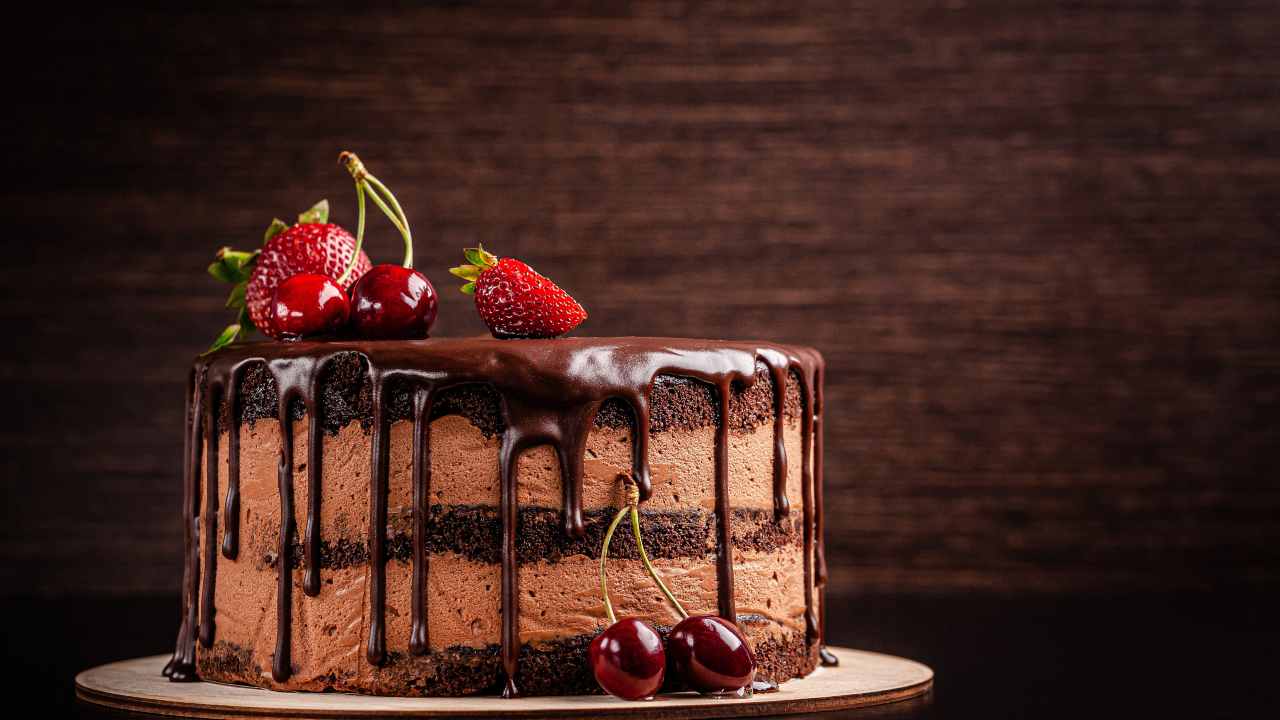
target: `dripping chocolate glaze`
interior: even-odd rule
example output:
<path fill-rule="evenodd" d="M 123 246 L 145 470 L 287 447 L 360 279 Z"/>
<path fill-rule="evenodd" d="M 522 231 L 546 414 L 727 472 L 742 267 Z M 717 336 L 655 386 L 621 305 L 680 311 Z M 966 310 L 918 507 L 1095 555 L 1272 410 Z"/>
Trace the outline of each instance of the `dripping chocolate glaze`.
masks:
<path fill-rule="evenodd" d="M 823 502 L 824 480 L 824 420 L 825 361 L 820 354 L 814 352 L 816 373 L 814 385 L 815 399 L 813 418 L 813 426 L 814 459 L 813 464 L 816 517 L 814 523 L 814 531 L 817 537 L 817 575 L 816 582 L 819 589 L 819 638 L 825 643 L 827 609 L 826 600 L 827 568 L 825 556 L 825 518 Z M 822 644 L 819 650 L 821 663 L 826 666 L 835 666 L 839 664 L 839 659 Z"/>
<path fill-rule="evenodd" d="M 207 386 L 206 410 L 203 422 L 207 463 L 205 483 L 206 491 L 203 507 L 203 575 L 201 586 L 199 641 L 204 648 L 212 647 L 215 630 L 215 624 L 212 610 L 215 596 L 217 545 L 217 527 L 218 475 L 217 471 L 219 434 L 213 416 L 220 402 L 223 387 L 210 382 Z"/>
<path fill-rule="evenodd" d="M 429 645 L 426 597 L 428 574 L 428 557 L 426 551 L 426 541 L 428 517 L 430 510 L 430 413 L 433 399 L 431 386 L 417 389 L 414 396 L 414 424 L 412 457 L 413 469 L 412 511 L 413 515 L 412 595 L 410 652 L 415 655 L 426 655 Z"/>
<path fill-rule="evenodd" d="M 309 416 L 307 521 L 304 539 L 304 593 L 319 592 L 319 507 L 323 434 L 328 426 L 360 416 L 358 399 L 322 397 L 320 378 L 328 364 L 366 366 L 370 385 L 368 416 L 372 437 L 369 508 L 370 602 L 366 658 L 376 666 L 385 660 L 385 569 L 389 423 L 398 418 L 414 421 L 414 595 L 411 652 L 427 651 L 425 592 L 428 568 L 421 538 L 429 506 L 429 421 L 450 390 L 465 386 L 489 387 L 501 401 L 491 431 L 501 434 L 500 481 L 503 696 L 515 696 L 518 654 L 517 461 L 524 449 L 550 444 L 559 459 L 563 491 L 562 528 L 570 537 L 583 535 L 582 494 L 583 455 L 588 432 L 597 422 L 633 421 L 631 473 L 644 500 L 652 494 L 648 453 L 652 406 L 660 377 L 688 378 L 705 383 L 714 394 L 718 614 L 735 621 L 728 441 L 734 423 L 730 400 L 734 390 L 753 387 L 759 362 L 773 386 L 775 516 L 781 520 L 791 512 L 786 492 L 787 456 L 780 434 L 785 422 L 788 374 L 798 379 L 802 412 L 802 468 L 806 638 L 818 642 L 821 626 L 815 615 L 815 584 L 825 579 L 820 529 L 821 442 L 820 438 L 821 356 L 813 349 L 756 343 L 656 338 L 570 338 L 551 340 L 502 340 L 480 338 L 393 342 L 351 341 L 247 344 L 232 346 L 198 361 L 191 380 L 184 492 L 186 552 L 182 625 L 173 659 L 164 672 L 173 679 L 193 679 L 197 604 L 201 605 L 199 640 L 208 647 L 214 635 L 213 572 L 217 524 L 216 431 L 219 408 L 225 404 L 229 428 L 228 485 L 222 551 L 230 559 L 238 552 L 238 421 L 267 415 L 260 398 L 237 399 L 235 390 L 254 367 L 264 368 L 276 386 L 274 414 L 281 427 L 279 482 L 281 524 L 278 553 L 277 642 L 271 675 L 279 683 L 290 677 L 293 510 L 293 419 Z M 203 520 L 206 539 L 203 596 L 198 604 L 201 429 L 209 431 L 211 455 Z M 397 403 L 392 387 L 411 388 Z"/>
<path fill-rule="evenodd" d="M 320 593 L 320 575 L 319 570 L 321 539 L 320 534 L 321 487 L 323 452 L 323 433 L 322 428 L 323 416 L 317 401 L 320 372 L 313 369 L 308 380 L 307 405 L 309 409 L 307 476 L 307 509 L 303 542 L 304 550 L 304 575 L 302 587 L 306 595 L 314 597 Z"/>
<path fill-rule="evenodd" d="M 228 432 L 228 483 L 223 520 L 224 530 L 222 553 L 227 559 L 235 560 L 238 556 L 239 521 L 240 437 L 239 432 Z M 228 376 L 228 382 L 225 396 L 227 405 L 228 427 L 237 427 L 239 420 L 238 410 L 239 404 L 239 380 L 242 375 L 244 364 L 232 368 Z"/>
<path fill-rule="evenodd" d="M 195 663 L 195 631 L 196 575 L 199 571 L 199 559 L 195 535 L 195 525 L 200 511 L 197 487 L 198 460 L 199 456 L 198 435 L 201 423 L 199 384 L 197 370 L 193 368 L 188 377 L 185 405 L 186 429 L 184 436 L 183 496 L 184 566 L 181 605 L 181 620 L 174 653 L 162 671 L 163 675 L 176 682 L 197 681 Z"/>

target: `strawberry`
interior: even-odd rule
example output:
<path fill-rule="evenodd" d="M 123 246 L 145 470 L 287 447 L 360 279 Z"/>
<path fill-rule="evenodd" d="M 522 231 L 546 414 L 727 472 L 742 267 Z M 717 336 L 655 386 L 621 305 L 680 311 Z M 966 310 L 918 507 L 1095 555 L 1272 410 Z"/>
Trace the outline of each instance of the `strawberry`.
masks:
<path fill-rule="evenodd" d="M 290 226 L 276 218 L 265 232 L 263 248 L 252 252 L 236 251 L 223 247 L 207 270 L 214 278 L 234 284 L 226 305 L 238 312 L 238 322 L 227 327 L 210 348 L 210 352 L 246 336 L 255 326 L 268 337 L 279 338 L 282 332 L 274 326 L 270 312 L 271 298 L 278 284 L 295 275 L 309 273 L 325 275 L 336 281 L 342 276 L 358 247 L 355 237 L 339 226 L 328 223 L 328 202 L 323 200 L 299 216 L 297 224 Z M 347 291 L 371 266 L 370 259 L 360 251 L 357 259 L 341 286 Z"/>
<path fill-rule="evenodd" d="M 474 295 L 477 311 L 494 336 L 500 338 L 551 338 L 570 332 L 587 318 L 587 312 L 567 292 L 520 260 L 512 258 L 498 258 L 481 247 L 464 250 L 468 264 L 452 268 L 449 272 L 469 282 L 460 287 L 462 292 Z"/>
<path fill-rule="evenodd" d="M 267 242 L 257 260 L 246 289 L 246 303 L 250 319 L 264 334 L 277 339 L 281 334 L 273 325 L 269 311 L 271 298 L 276 287 L 286 279 L 299 274 L 320 274 L 336 280 L 342 275 L 355 249 L 355 237 L 339 226 L 327 223 L 300 223 L 282 231 Z M 342 287 L 347 291 L 362 274 L 370 269 L 372 263 L 362 251 L 353 270 Z"/>

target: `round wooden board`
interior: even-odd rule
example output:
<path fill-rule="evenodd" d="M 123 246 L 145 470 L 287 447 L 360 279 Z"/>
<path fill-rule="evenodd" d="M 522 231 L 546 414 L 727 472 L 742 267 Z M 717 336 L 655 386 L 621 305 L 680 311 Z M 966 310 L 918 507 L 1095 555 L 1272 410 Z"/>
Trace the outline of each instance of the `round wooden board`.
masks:
<path fill-rule="evenodd" d="M 83 672 L 76 677 L 77 696 L 84 701 L 122 710 L 186 717 L 252 716 L 256 717 L 319 718 L 385 716 L 420 717 L 443 716 L 574 717 L 614 716 L 678 718 L 716 718 L 805 713 L 876 705 L 910 699 L 927 693 L 932 685 L 933 671 L 921 663 L 893 656 L 831 646 L 840 666 L 820 668 L 808 677 L 787 682 L 777 692 L 757 694 L 749 699 L 712 699 L 689 693 L 665 695 L 648 702 L 628 702 L 605 696 L 534 697 L 505 700 L 496 697 L 424 698 L 381 697 L 331 693 L 295 693 L 203 682 L 174 684 L 160 675 L 168 655 L 159 655 L 106 664 Z"/>

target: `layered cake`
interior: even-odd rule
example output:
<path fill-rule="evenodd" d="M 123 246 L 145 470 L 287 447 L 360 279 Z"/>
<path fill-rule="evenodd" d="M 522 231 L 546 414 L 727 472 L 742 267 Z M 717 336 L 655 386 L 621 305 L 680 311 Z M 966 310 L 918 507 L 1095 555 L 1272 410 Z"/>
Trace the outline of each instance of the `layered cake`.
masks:
<path fill-rule="evenodd" d="M 452 268 L 493 338 L 428 340 L 439 306 L 431 281 L 414 267 L 409 218 L 392 193 L 353 153 L 338 157 L 356 182 L 357 234 L 328 222 L 329 203 L 320 200 L 290 224 L 273 219 L 256 250 L 219 249 L 207 272 L 232 286 L 227 305 L 237 316 L 192 367 L 187 394 L 182 618 L 174 655 L 163 672 L 176 682 L 200 679 L 288 690 L 448 696 L 482 693 L 562 695 L 603 690 L 623 699 L 644 699 L 665 689 L 738 696 L 805 674 L 830 657 L 822 651 L 822 357 L 811 348 L 754 343 L 652 338 L 563 338 L 586 320 L 588 312 L 567 291 L 520 260 L 466 247 L 463 265 Z M 402 264 L 373 264 L 363 252 L 366 199 L 378 207 L 405 242 Z M 278 342 L 241 343 L 254 329 Z M 614 531 L 629 516 L 632 536 Z"/>
<path fill-rule="evenodd" d="M 586 660 L 588 643 L 609 624 L 601 600 L 599 565 L 603 532 L 633 483 L 639 490 L 643 540 L 657 571 L 689 610 L 735 621 L 754 651 L 757 679 L 777 683 L 809 673 L 820 660 L 824 572 L 822 541 L 822 357 L 810 347 L 681 339 L 572 337 L 554 339 L 341 340 L 231 344 L 196 360 L 189 380 L 184 500 L 185 558 L 182 619 L 175 653 L 165 672 L 174 680 L 199 679 L 287 690 L 352 692 L 384 695 L 561 694 L 599 692 Z M 635 540 L 619 532 L 609 551 L 609 591 L 619 615 L 642 617 L 664 633 L 679 620 L 640 565 Z"/>

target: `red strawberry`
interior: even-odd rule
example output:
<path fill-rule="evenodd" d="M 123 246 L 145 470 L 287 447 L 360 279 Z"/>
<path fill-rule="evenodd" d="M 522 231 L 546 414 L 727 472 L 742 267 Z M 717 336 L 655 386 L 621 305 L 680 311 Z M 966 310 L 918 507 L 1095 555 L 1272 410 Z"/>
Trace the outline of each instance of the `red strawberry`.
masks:
<path fill-rule="evenodd" d="M 297 225 L 289 226 L 279 219 L 274 220 L 266 231 L 263 249 L 251 252 L 235 251 L 225 247 L 220 250 L 208 270 L 211 276 L 234 285 L 225 306 L 238 312 L 237 322 L 227 327 L 210 348 L 210 352 L 246 336 L 255 326 L 268 337 L 279 338 L 282 332 L 274 326 L 271 314 L 271 300 L 275 289 L 283 281 L 297 274 L 322 274 L 336 280 L 342 275 L 356 248 L 356 241 L 344 228 L 327 223 L 329 204 L 323 200 L 299 216 Z M 370 259 L 361 251 L 343 287 L 347 291 L 371 266 Z"/>
<path fill-rule="evenodd" d="M 568 293 L 521 261 L 511 258 L 498 258 L 480 247 L 464 250 L 469 264 L 452 268 L 451 273 L 468 281 L 461 289 L 463 293 L 474 294 L 478 313 L 496 338 L 550 338 L 565 334 L 581 324 L 587 317 L 586 311 Z"/>
<path fill-rule="evenodd" d="M 272 296 L 277 286 L 286 279 L 299 274 L 318 274 L 327 276 L 336 281 L 343 273 L 355 248 L 355 238 L 336 224 L 306 223 L 295 225 L 279 233 L 267 242 L 258 258 L 248 281 L 245 298 L 249 316 L 254 325 L 267 336 L 278 339 L 282 332 L 274 326 L 270 310 Z M 342 289 L 349 290 L 356 280 L 372 266 L 369 258 L 362 252 Z"/>

